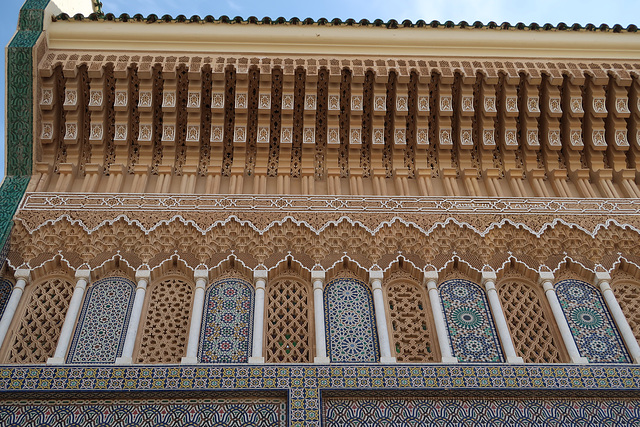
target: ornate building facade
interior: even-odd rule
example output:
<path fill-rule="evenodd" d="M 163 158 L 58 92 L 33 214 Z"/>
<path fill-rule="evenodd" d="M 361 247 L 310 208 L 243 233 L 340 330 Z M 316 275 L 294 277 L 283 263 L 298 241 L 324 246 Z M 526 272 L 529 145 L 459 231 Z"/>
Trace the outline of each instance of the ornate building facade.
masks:
<path fill-rule="evenodd" d="M 2 186 L 3 267 L 0 288 L 0 424 L 108 425 L 366 425 L 388 423 L 640 423 L 640 166 L 640 42 L 636 27 L 600 27 L 347 21 L 136 16 L 103 14 L 98 3 L 27 0 L 20 13 L 18 31 L 7 49 L 7 175 Z"/>

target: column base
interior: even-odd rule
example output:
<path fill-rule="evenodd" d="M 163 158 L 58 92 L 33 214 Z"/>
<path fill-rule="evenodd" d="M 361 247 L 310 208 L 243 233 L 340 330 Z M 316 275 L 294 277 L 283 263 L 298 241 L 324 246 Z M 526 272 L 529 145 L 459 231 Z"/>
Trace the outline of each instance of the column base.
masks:
<path fill-rule="evenodd" d="M 198 364 L 198 362 L 197 357 L 182 357 L 180 363 L 183 364 Z"/>
<path fill-rule="evenodd" d="M 380 359 L 380 363 L 383 364 L 395 364 L 396 362 L 396 358 L 394 357 L 381 357 Z"/>
<path fill-rule="evenodd" d="M 64 365 L 65 363 L 65 362 L 64 358 L 58 357 L 50 357 L 52 358 L 48 358 L 46 362 L 46 365 Z"/>
<path fill-rule="evenodd" d="M 455 364 L 459 363 L 459 361 L 457 357 L 451 356 L 442 356 L 441 364 L 442 363 L 451 364 Z"/>
<path fill-rule="evenodd" d="M 589 362 L 587 358 L 579 356 L 580 357 L 577 357 L 571 358 L 571 363 L 580 364 L 588 364 Z"/>
<path fill-rule="evenodd" d="M 250 364 L 264 364 L 264 357 L 249 357 L 248 362 Z"/>
<path fill-rule="evenodd" d="M 316 356 L 315 355 L 313 363 L 316 364 L 329 364 L 330 362 L 330 358 L 325 356 L 326 357 L 322 357 Z"/>
<path fill-rule="evenodd" d="M 640 364 L 640 356 L 635 356 L 637 357 L 632 357 L 632 363 L 635 364 Z"/>
<path fill-rule="evenodd" d="M 133 364 L 133 362 L 132 357 L 117 357 L 115 361 L 115 365 L 129 365 Z"/>
<path fill-rule="evenodd" d="M 524 361 L 522 357 L 516 356 L 507 356 L 506 358 L 506 362 L 509 364 L 524 364 Z"/>

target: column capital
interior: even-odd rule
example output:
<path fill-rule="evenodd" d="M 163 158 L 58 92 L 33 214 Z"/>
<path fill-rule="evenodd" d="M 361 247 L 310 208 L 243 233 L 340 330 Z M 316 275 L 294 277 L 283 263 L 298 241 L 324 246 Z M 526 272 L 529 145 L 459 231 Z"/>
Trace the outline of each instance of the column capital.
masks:
<path fill-rule="evenodd" d="M 369 279 L 370 283 L 371 283 L 376 280 L 382 280 L 384 276 L 384 272 L 380 268 L 376 266 L 378 268 L 373 268 L 369 270 Z"/>
<path fill-rule="evenodd" d="M 437 282 L 439 275 L 437 270 L 427 270 L 429 271 L 424 271 L 423 276 L 423 281 L 426 283 L 430 281 L 434 281 Z"/>
<path fill-rule="evenodd" d="M 209 270 L 205 268 L 196 268 L 194 271 L 194 279 L 196 282 L 196 288 L 200 287 L 202 288 L 206 287 L 206 284 L 209 278 Z"/>
<path fill-rule="evenodd" d="M 81 279 L 86 281 L 89 282 L 91 277 L 91 270 L 89 269 L 79 269 L 75 271 L 75 277 L 77 280 L 81 280 Z"/>
<path fill-rule="evenodd" d="M 268 276 L 268 270 L 266 269 L 257 269 L 253 271 L 253 277 L 254 281 L 256 281 L 260 279 L 266 280 Z"/>
<path fill-rule="evenodd" d="M 487 289 L 491 288 L 491 286 L 487 286 L 488 282 L 493 284 L 493 288 L 495 288 L 495 283 L 497 279 L 497 274 L 493 271 L 482 271 L 481 274 L 481 281 L 484 286 L 488 288 Z"/>
<path fill-rule="evenodd" d="M 31 279 L 31 270 L 26 268 L 17 268 L 14 274 L 14 277 L 18 280 L 24 280 L 27 284 L 30 283 Z"/>
<path fill-rule="evenodd" d="M 150 275 L 151 271 L 147 268 L 143 268 L 136 270 L 135 275 L 135 277 L 136 281 L 145 280 L 148 282 L 150 279 Z"/>
<path fill-rule="evenodd" d="M 594 274 L 594 281 L 596 285 L 602 285 L 603 282 L 607 282 L 607 283 L 611 281 L 611 274 L 606 271 L 596 271 Z"/>
<path fill-rule="evenodd" d="M 326 276 L 326 271 L 324 270 L 315 270 L 315 269 L 311 271 L 311 276 L 312 282 L 318 281 L 322 281 L 324 283 Z"/>
<path fill-rule="evenodd" d="M 539 271 L 538 274 L 538 283 L 541 285 L 545 286 L 545 283 L 551 283 L 552 286 L 555 280 L 555 276 L 553 272 L 549 271 Z"/>

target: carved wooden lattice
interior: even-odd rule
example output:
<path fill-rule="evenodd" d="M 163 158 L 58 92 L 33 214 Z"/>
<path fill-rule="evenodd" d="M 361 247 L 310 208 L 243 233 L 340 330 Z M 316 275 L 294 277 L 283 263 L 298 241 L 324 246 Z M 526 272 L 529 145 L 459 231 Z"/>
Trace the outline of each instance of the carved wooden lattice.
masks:
<path fill-rule="evenodd" d="M 8 362 L 15 363 L 44 363 L 48 358 L 53 356 L 55 349 L 73 291 L 73 283 L 61 278 L 50 278 L 35 287 L 30 295 L 26 305 L 24 315 L 19 317 L 20 322 L 13 337 L 10 351 L 8 357 Z"/>
<path fill-rule="evenodd" d="M 268 286 L 268 304 L 266 320 L 267 328 L 265 343 L 266 349 L 266 362 L 277 363 L 303 363 L 311 361 L 309 311 L 309 295 L 308 288 L 300 279 L 289 277 L 277 280 Z"/>
<path fill-rule="evenodd" d="M 506 319 L 509 326 L 516 351 L 526 363 L 562 363 L 561 358 L 548 319 L 552 317 L 543 307 L 537 293 L 523 282 L 509 281 L 500 286 L 498 290 Z"/>
<path fill-rule="evenodd" d="M 193 286 L 185 280 L 180 278 L 166 278 L 151 288 L 148 292 L 150 296 L 146 319 L 143 330 L 137 359 L 139 363 L 178 363 L 185 354 L 188 336 L 188 329 L 193 297 Z"/>
<path fill-rule="evenodd" d="M 611 285 L 612 289 L 625 316 L 633 332 L 636 339 L 640 341 L 640 284 L 625 282 L 616 282 Z"/>
<path fill-rule="evenodd" d="M 432 336 L 432 315 L 429 304 L 415 284 L 409 282 L 405 279 L 393 281 L 387 286 L 387 294 L 393 341 L 392 346 L 395 346 L 397 362 L 435 362 L 439 359 Z"/>

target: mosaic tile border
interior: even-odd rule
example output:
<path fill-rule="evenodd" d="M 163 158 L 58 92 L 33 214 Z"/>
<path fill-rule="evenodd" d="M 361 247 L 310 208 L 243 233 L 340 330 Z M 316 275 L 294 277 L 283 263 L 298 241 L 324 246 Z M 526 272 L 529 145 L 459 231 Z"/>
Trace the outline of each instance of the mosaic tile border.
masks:
<path fill-rule="evenodd" d="M 591 399 L 579 398 L 540 398 L 533 396 L 526 398 L 488 398 L 484 396 L 474 398 L 444 397 L 430 397 L 408 398 L 401 396 L 395 396 L 391 398 L 352 398 L 323 397 L 322 405 L 323 419 L 327 426 L 360 425 L 529 425 L 542 425 L 548 423 L 552 425 L 637 425 L 640 420 L 640 401 L 633 399 L 607 399 L 595 401 Z"/>
<path fill-rule="evenodd" d="M 3 249 L 0 255 L 0 267 L 5 263 L 9 237 L 12 225 L 12 219 L 26 190 L 32 170 L 33 140 L 33 49 L 43 29 L 44 11 L 50 0 L 27 0 L 20 9 L 17 31 L 6 50 L 6 124 L 5 128 L 6 164 L 5 178 L 0 189 L 0 245 Z"/>
<path fill-rule="evenodd" d="M 321 365 L 220 365 L 184 366 L 180 365 L 86 366 L 0 366 L 0 396 L 4 399 L 10 398 L 13 393 L 40 392 L 206 391 L 225 391 L 251 390 L 260 391 L 289 390 L 289 419 L 292 426 L 320 425 L 320 391 L 325 389 L 385 391 L 407 390 L 429 392 L 447 389 L 451 391 L 479 390 L 521 393 L 525 397 L 533 392 L 588 393 L 593 396 L 608 397 L 614 392 L 622 392 L 629 397 L 640 398 L 640 366 L 606 365 L 522 365 L 514 366 L 481 364 L 457 365 Z"/>

